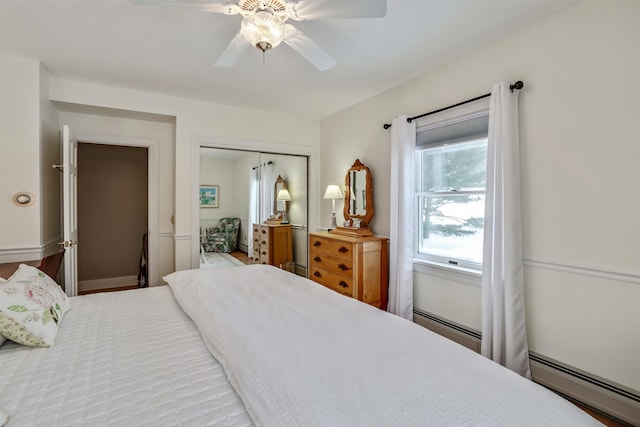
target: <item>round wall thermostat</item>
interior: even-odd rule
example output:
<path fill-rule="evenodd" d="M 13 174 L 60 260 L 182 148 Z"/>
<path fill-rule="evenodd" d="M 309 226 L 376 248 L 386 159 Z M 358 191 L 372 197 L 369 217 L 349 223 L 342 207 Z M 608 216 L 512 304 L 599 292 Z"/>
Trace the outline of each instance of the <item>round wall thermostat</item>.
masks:
<path fill-rule="evenodd" d="M 21 193 L 16 193 L 13 198 L 13 200 L 16 205 L 24 207 L 24 206 L 28 206 L 32 205 L 34 201 L 34 197 L 31 193 L 25 192 L 19 192 Z"/>

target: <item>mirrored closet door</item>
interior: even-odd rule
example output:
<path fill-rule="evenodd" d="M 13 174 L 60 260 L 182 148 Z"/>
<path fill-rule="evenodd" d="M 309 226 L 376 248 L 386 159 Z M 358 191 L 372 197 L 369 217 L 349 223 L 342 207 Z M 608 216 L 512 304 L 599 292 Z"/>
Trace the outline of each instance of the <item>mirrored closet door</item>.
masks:
<path fill-rule="evenodd" d="M 200 204 L 199 208 L 200 252 L 200 267 L 205 268 L 212 266 L 257 263 L 270 264 L 306 276 L 307 262 L 308 190 L 308 160 L 307 156 L 267 153 L 250 151 L 200 147 Z"/>

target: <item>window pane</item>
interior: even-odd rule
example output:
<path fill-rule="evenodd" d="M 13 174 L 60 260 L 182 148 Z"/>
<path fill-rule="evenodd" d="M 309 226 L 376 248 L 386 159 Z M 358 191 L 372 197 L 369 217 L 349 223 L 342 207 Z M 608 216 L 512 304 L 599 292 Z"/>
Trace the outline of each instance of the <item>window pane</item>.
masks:
<path fill-rule="evenodd" d="M 448 259 L 482 263 L 484 212 L 485 195 L 457 195 L 437 196 L 421 195 L 418 204 L 420 211 L 418 252 L 422 254 L 440 256 Z"/>
<path fill-rule="evenodd" d="M 445 145 L 423 150 L 419 153 L 422 157 L 422 169 L 421 192 L 431 192 L 457 190 L 457 191 L 484 190 L 486 186 L 486 157 L 487 139 L 473 141 L 451 145 Z"/>

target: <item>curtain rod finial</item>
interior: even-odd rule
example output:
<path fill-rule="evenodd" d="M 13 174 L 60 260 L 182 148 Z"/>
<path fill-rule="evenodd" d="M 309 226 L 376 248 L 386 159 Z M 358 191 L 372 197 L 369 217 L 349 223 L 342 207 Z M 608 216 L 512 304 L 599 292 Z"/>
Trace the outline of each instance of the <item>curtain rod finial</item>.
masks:
<path fill-rule="evenodd" d="M 383 127 L 385 130 L 389 129 L 392 125 L 390 124 L 385 123 L 383 126 Z"/>
<path fill-rule="evenodd" d="M 521 81 L 516 81 L 514 84 L 510 85 L 510 91 L 513 92 L 515 88 L 516 89 L 519 90 L 523 88 L 524 87 L 524 83 Z"/>

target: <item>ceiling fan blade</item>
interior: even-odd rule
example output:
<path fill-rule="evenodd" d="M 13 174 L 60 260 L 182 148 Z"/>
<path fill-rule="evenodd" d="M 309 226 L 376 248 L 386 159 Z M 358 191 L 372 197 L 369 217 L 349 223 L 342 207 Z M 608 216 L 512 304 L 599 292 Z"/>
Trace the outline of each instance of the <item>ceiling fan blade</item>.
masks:
<path fill-rule="evenodd" d="M 293 8 L 297 16 L 293 19 L 304 20 L 331 19 L 368 18 L 381 18 L 386 16 L 387 8 L 387 4 L 386 0 L 301 0 L 295 4 Z"/>
<path fill-rule="evenodd" d="M 297 52 L 318 69 L 324 71 L 336 65 L 336 61 L 315 43 L 300 31 L 290 24 L 286 24 L 286 34 L 284 42 Z"/>
<path fill-rule="evenodd" d="M 227 47 L 217 59 L 214 65 L 221 68 L 230 68 L 234 66 L 242 55 L 247 49 L 250 46 L 243 34 L 239 31 Z"/>
<path fill-rule="evenodd" d="M 166 6 L 185 7 L 208 12 L 226 14 L 231 15 L 239 13 L 240 9 L 238 5 L 228 0 L 131 0 L 129 1 L 135 4 L 158 6 Z"/>

